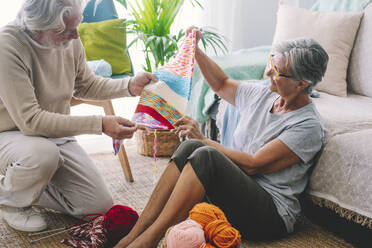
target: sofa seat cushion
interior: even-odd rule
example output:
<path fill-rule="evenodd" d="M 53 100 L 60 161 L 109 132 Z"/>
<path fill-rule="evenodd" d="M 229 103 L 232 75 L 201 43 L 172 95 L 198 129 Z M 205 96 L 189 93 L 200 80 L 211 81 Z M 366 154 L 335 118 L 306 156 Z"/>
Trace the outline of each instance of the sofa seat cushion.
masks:
<path fill-rule="evenodd" d="M 350 94 L 346 97 L 340 97 L 321 92 L 319 98 L 312 98 L 322 118 L 325 128 L 326 140 L 338 134 L 353 132 L 368 129 L 372 129 L 372 98 L 354 94 Z"/>
<path fill-rule="evenodd" d="M 340 134 L 330 138 L 327 143 L 311 175 L 307 192 L 310 195 L 326 200 L 321 204 L 332 209 L 343 217 L 350 219 L 364 226 L 372 227 L 372 186 L 371 182 L 372 178 L 371 174 L 372 168 L 372 129 L 368 129 L 351 133 Z"/>

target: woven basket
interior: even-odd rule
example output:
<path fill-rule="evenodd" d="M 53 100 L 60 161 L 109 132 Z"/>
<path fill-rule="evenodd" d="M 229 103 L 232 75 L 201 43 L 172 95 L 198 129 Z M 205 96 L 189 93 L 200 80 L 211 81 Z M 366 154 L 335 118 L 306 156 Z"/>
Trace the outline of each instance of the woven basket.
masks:
<path fill-rule="evenodd" d="M 180 142 L 179 137 L 174 133 L 167 130 L 156 130 L 157 142 L 156 151 L 156 156 L 171 156 L 177 148 Z M 143 130 L 139 130 L 135 133 L 135 137 L 137 145 L 137 152 L 142 155 L 149 156 L 154 156 L 154 130 L 148 129 Z"/>

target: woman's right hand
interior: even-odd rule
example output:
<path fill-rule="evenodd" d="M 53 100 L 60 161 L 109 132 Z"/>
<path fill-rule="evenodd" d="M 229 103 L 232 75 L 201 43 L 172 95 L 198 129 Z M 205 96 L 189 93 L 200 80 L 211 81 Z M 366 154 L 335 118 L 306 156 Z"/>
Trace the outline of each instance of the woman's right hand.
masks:
<path fill-rule="evenodd" d="M 196 29 L 196 46 L 198 46 L 198 43 L 199 41 L 202 37 L 202 33 L 198 27 L 194 26 L 189 26 L 191 27 L 188 27 L 186 31 L 186 35 L 190 33 L 193 29 Z"/>
<path fill-rule="evenodd" d="M 102 119 L 102 132 L 111 137 L 115 139 L 127 139 L 132 138 L 134 133 L 137 129 L 137 128 L 136 124 L 126 119 L 119 116 L 113 116 L 107 115 L 109 116 L 103 116 Z"/>
<path fill-rule="evenodd" d="M 202 141 L 206 139 L 201 132 L 198 124 L 197 121 L 188 116 L 183 116 L 183 117 L 177 120 L 174 124 L 176 128 L 171 131 L 174 132 L 181 138 L 185 138 L 184 137 L 192 139 L 198 139 Z"/>

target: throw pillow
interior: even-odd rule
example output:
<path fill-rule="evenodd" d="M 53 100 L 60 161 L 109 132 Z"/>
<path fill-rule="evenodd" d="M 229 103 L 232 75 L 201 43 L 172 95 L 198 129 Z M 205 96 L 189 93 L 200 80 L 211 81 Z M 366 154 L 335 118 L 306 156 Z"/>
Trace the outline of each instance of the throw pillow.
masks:
<path fill-rule="evenodd" d="M 99 60 L 87 61 L 87 64 L 94 74 L 103 77 L 111 77 L 112 75 L 112 70 L 111 65 L 107 62 L 104 60 L 103 59 Z"/>
<path fill-rule="evenodd" d="M 275 34 L 273 43 L 303 37 L 307 37 L 312 38 L 321 44 L 327 52 L 329 56 L 329 60 L 326 73 L 322 81 L 317 84 L 316 89 L 331 94 L 339 96 L 347 96 L 347 90 L 346 76 L 349 58 L 354 41 L 356 33 L 358 29 L 362 15 L 362 13 L 325 12 L 318 12 L 290 6 L 281 5 L 277 14 L 277 21 Z"/>
<path fill-rule="evenodd" d="M 122 74 L 131 74 L 131 62 L 126 49 L 126 27 L 124 23 L 124 19 L 114 19 L 100 22 L 88 23 L 81 23 L 78 28 L 79 34 L 85 50 L 87 60 L 98 60 L 103 59 L 111 65 L 113 75 Z"/>
<path fill-rule="evenodd" d="M 360 26 L 352 53 L 350 59 L 349 71 L 348 76 L 348 80 L 350 88 L 353 92 L 358 94 L 367 96 L 372 97 L 372 69 L 371 71 L 372 58 L 372 3 L 367 6 L 365 10 L 363 19 Z"/>
<path fill-rule="evenodd" d="M 82 22 L 92 23 L 93 22 L 97 22 L 114 19 L 118 19 L 118 16 L 113 0 L 89 0 L 84 9 L 83 14 L 83 18 Z"/>

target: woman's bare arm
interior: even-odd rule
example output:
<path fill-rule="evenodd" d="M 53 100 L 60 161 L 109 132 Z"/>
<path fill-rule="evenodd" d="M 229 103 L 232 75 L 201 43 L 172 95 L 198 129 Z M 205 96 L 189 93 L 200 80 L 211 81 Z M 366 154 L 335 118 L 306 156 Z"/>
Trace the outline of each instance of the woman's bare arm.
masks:
<path fill-rule="evenodd" d="M 197 47 L 196 50 L 196 60 L 203 75 L 209 85 L 213 91 L 223 99 L 232 104 L 235 105 L 235 98 L 236 92 L 239 82 L 231 79 L 225 74 L 219 66 L 204 53 L 201 49 Z"/>

